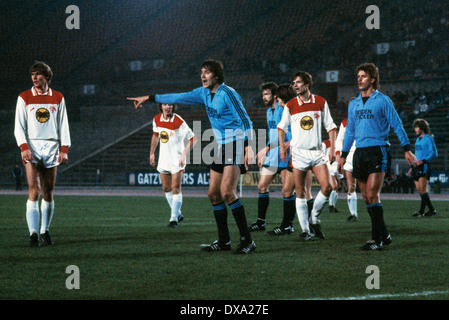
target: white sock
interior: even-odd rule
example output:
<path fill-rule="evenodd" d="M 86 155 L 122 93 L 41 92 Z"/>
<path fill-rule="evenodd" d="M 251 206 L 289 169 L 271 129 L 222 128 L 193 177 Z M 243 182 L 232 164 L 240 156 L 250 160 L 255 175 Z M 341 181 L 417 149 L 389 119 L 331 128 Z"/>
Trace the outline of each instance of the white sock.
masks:
<path fill-rule="evenodd" d="M 51 221 L 53 216 L 54 210 L 54 201 L 48 202 L 42 199 L 41 206 L 41 215 L 42 213 L 41 220 L 41 228 L 40 233 L 42 234 L 46 232 L 49 229 Z"/>
<path fill-rule="evenodd" d="M 182 193 L 178 193 L 180 194 L 174 194 L 173 197 L 172 208 L 170 221 L 178 221 L 178 218 L 181 213 L 180 208 L 181 210 L 182 202 Z"/>
<path fill-rule="evenodd" d="M 170 207 L 171 209 L 172 207 L 173 197 L 173 193 L 171 192 L 166 192 L 165 195 L 168 203 Z"/>
<path fill-rule="evenodd" d="M 349 210 L 351 214 L 357 217 L 357 196 L 356 192 L 352 192 L 354 193 L 347 194 L 347 201 Z"/>
<path fill-rule="evenodd" d="M 302 229 L 302 232 L 305 232 L 310 233 L 308 217 L 308 213 L 307 200 L 305 199 L 299 198 L 297 197 L 295 201 L 297 216 Z"/>
<path fill-rule="evenodd" d="M 26 210 L 26 218 L 30 235 L 34 233 L 38 234 L 39 226 L 39 221 L 40 215 L 39 210 L 38 201 L 33 201 L 29 200 L 27 201 Z"/>
<path fill-rule="evenodd" d="M 333 190 L 330 195 L 329 198 L 329 206 L 334 206 L 335 208 L 336 204 L 338 198 L 338 194 L 336 190 Z"/>
<path fill-rule="evenodd" d="M 314 204 L 311 215 L 311 223 L 314 224 L 318 224 L 321 222 L 316 218 L 320 215 L 323 208 L 326 203 L 328 202 L 329 198 L 329 197 L 324 196 L 319 190 L 319 192 L 315 198 Z"/>

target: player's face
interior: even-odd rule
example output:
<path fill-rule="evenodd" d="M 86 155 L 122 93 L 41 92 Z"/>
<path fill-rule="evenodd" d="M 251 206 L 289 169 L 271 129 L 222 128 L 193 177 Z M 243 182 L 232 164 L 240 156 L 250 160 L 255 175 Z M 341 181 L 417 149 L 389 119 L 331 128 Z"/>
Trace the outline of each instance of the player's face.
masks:
<path fill-rule="evenodd" d="M 265 105 L 266 106 L 272 106 L 275 100 L 275 98 L 272 94 L 271 90 L 267 89 L 262 91 L 262 98 Z"/>
<path fill-rule="evenodd" d="M 42 89 L 46 89 L 47 85 L 48 87 L 48 82 L 44 75 L 38 71 L 33 71 L 31 74 L 31 79 L 35 88 Z"/>
<path fill-rule="evenodd" d="M 298 95 L 304 95 L 308 90 L 309 85 L 306 85 L 302 79 L 301 77 L 296 77 L 293 81 L 293 87 L 297 94 Z"/>
<path fill-rule="evenodd" d="M 372 85 L 375 81 L 376 80 L 369 75 L 369 74 L 362 70 L 360 70 L 357 75 L 357 77 L 358 87 L 360 91 L 367 91 Z"/>
<path fill-rule="evenodd" d="M 277 101 L 280 107 L 285 107 L 286 103 L 287 102 L 285 102 L 280 98 L 278 96 Z"/>
<path fill-rule="evenodd" d="M 171 117 L 173 114 L 173 105 L 171 104 L 162 104 L 161 106 L 163 115 L 166 117 Z"/>
<path fill-rule="evenodd" d="M 217 77 L 207 68 L 206 69 L 205 67 L 201 69 L 201 76 L 202 84 L 203 88 L 207 88 L 211 90 L 211 91 L 215 91 L 218 87 L 219 85 Z"/>
<path fill-rule="evenodd" d="M 421 136 L 423 132 L 419 127 L 414 127 L 415 134 L 418 136 Z"/>

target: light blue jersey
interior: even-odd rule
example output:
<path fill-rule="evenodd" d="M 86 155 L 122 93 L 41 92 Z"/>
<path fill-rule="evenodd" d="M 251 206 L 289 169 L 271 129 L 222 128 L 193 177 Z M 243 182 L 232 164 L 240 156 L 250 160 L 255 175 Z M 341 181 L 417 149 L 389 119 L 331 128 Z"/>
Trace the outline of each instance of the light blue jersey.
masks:
<path fill-rule="evenodd" d="M 232 88 L 222 83 L 213 96 L 209 89 L 201 87 L 185 93 L 159 94 L 155 94 L 155 101 L 160 103 L 173 104 L 200 105 L 204 105 L 208 115 L 215 138 L 218 144 L 224 144 L 239 140 L 252 140 L 253 125 L 243 105 L 240 95 Z"/>
<path fill-rule="evenodd" d="M 277 125 L 281 121 L 284 108 L 277 103 L 273 110 L 270 106 L 267 110 L 268 143 L 266 144 L 270 146 L 264 165 L 265 166 L 279 167 L 284 168 L 288 167 L 288 163 L 290 159 L 290 147 L 287 151 L 287 156 L 286 161 L 282 161 L 279 155 L 279 145 L 278 138 L 279 138 Z M 291 126 L 289 126 L 288 131 L 285 136 L 284 143 L 291 140 L 292 136 L 291 130 Z"/>
<path fill-rule="evenodd" d="M 415 155 L 418 161 L 422 161 L 421 160 L 425 161 L 430 162 L 438 156 L 438 154 L 435 143 L 431 136 L 427 134 L 425 134 L 422 138 L 420 137 L 417 138 L 415 144 Z"/>
<path fill-rule="evenodd" d="M 351 101 L 348 107 L 348 119 L 342 151 L 348 153 L 354 141 L 356 148 L 362 148 L 376 146 L 385 146 L 389 145 L 388 137 L 391 126 L 396 134 L 402 147 L 408 151 L 410 142 L 404 129 L 402 122 L 399 117 L 390 98 L 376 90 L 364 104 L 361 95 L 361 94 L 355 99 Z"/>

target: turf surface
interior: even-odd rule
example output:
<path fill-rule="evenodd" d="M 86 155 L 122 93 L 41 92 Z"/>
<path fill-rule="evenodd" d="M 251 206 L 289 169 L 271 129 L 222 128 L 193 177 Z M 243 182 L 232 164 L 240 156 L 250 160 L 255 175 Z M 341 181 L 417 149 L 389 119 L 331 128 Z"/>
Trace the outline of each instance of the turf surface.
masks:
<path fill-rule="evenodd" d="M 305 243 L 299 242 L 299 226 L 295 217 L 295 232 L 291 235 L 271 237 L 264 232 L 252 233 L 258 249 L 254 254 L 243 256 L 228 252 L 206 253 L 201 251 L 201 246 L 216 240 L 217 234 L 210 204 L 207 198 L 189 198 L 185 194 L 182 209 L 185 219 L 177 229 L 168 228 L 169 210 L 165 198 L 151 197 L 138 197 L 56 196 L 56 209 L 50 230 L 55 243 L 52 247 L 30 248 L 25 216 L 26 195 L 0 195 L 1 226 L 0 241 L 0 299 L 94 299 L 229 300 L 330 299 L 449 299 L 449 259 L 447 202 L 433 201 L 439 214 L 431 218 L 411 218 L 418 205 L 418 201 L 383 200 L 387 226 L 393 238 L 393 243 L 381 252 L 363 252 L 358 249 L 370 236 L 370 221 L 363 204 L 359 199 L 359 222 L 347 223 L 348 210 L 345 199 L 339 199 L 337 205 L 339 213 L 329 213 L 326 206 L 321 217 L 325 240 L 316 240 Z M 271 198 L 267 216 L 267 230 L 277 227 L 282 217 L 282 199 Z M 67 266 L 76 265 L 80 270 L 79 289 L 68 290 L 65 283 L 72 274 L 66 272 Z M 249 224 L 257 219 L 257 198 L 242 198 Z M 379 289 L 367 289 L 366 280 L 372 274 L 365 272 L 370 264 L 379 267 Z M 228 218 L 234 250 L 238 242 L 238 232 L 229 208 Z"/>

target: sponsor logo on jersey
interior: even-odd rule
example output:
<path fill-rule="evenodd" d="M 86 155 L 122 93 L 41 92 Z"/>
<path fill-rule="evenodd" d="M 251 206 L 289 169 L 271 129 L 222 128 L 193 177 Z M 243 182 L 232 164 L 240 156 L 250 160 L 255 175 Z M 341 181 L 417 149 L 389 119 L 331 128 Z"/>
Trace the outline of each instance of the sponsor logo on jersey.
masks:
<path fill-rule="evenodd" d="M 305 130 L 309 130 L 313 127 L 314 123 L 314 120 L 309 116 L 304 116 L 300 121 L 301 128 Z"/>
<path fill-rule="evenodd" d="M 162 143 L 167 143 L 169 140 L 169 135 L 166 131 L 162 131 L 160 134 L 160 139 Z"/>
<path fill-rule="evenodd" d="M 45 123 L 49 120 L 50 116 L 50 112 L 45 108 L 39 108 L 36 112 L 36 119 L 41 123 Z"/>

